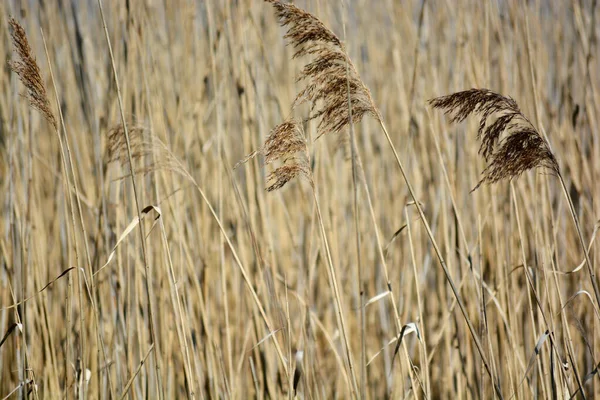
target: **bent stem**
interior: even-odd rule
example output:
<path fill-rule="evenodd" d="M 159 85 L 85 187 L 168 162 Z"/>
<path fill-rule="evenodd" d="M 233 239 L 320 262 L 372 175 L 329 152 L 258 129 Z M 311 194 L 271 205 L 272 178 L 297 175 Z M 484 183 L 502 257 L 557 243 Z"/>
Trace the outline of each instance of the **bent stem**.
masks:
<path fill-rule="evenodd" d="M 454 295 L 465 320 L 483 363 L 486 370 L 493 382 L 497 381 L 493 378 L 493 374 L 483 350 L 483 347 L 475 331 L 475 329 L 468 315 L 462 299 L 453 281 L 439 247 L 434 237 L 426 217 L 418 200 L 398 155 L 397 151 L 385 126 L 383 120 L 379 119 L 380 126 L 390 146 L 405 183 L 417 209 L 421 220 L 445 275 Z M 503 398 L 500 388 L 496 382 L 494 389 L 499 398 Z"/>
<path fill-rule="evenodd" d="M 566 185 L 562 176 L 559 171 L 558 175 L 557 173 L 559 179 L 563 193 L 567 200 L 569 207 L 570 212 L 575 225 L 579 240 L 584 253 L 585 261 L 593 288 L 597 303 L 600 308 L 600 291 L 598 287 L 594 270 L 591 262 L 589 256 L 587 247 L 583 238 L 579 220 L 576 213 L 572 200 L 567 190 Z"/>

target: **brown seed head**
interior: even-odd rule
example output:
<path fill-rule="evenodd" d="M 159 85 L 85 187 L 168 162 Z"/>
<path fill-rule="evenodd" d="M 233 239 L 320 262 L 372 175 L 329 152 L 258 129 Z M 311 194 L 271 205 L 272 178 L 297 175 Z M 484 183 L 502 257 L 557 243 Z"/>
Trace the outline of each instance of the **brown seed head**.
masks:
<path fill-rule="evenodd" d="M 143 126 L 132 124 L 128 124 L 128 131 L 132 160 L 135 166 L 135 172 L 142 174 L 161 169 L 164 170 L 170 170 L 184 175 L 188 175 L 183 166 L 162 141 L 150 133 Z M 104 159 L 107 166 L 109 163 L 118 162 L 124 169 L 129 170 L 129 157 L 127 147 L 127 142 L 123 126 L 120 122 L 108 131 Z"/>
<path fill-rule="evenodd" d="M 282 165 L 273 170 L 267 177 L 267 191 L 272 191 L 281 188 L 288 182 L 298 176 L 305 178 L 312 184 L 312 176 L 309 164 L 309 160 L 307 144 L 301 122 L 295 119 L 289 119 L 276 127 L 271 131 L 264 144 L 259 150 L 255 151 L 236 164 L 235 168 L 262 153 L 265 158 L 265 164 L 270 164 L 276 161 L 281 161 Z"/>
<path fill-rule="evenodd" d="M 21 81 L 27 89 L 26 96 L 31 106 L 41 112 L 45 119 L 56 129 L 57 125 L 56 120 L 51 110 L 44 82 L 41 76 L 40 70 L 30 48 L 25 31 L 21 25 L 12 17 L 9 20 L 14 51 L 18 54 L 18 60 L 9 62 L 10 69 L 16 73 Z"/>
<path fill-rule="evenodd" d="M 550 146 L 521 111 L 516 101 L 512 99 L 486 89 L 472 89 L 432 99 L 428 102 L 435 108 L 443 109 L 453 123 L 461 122 L 472 114 L 479 115 L 480 120 L 477 139 L 481 142 L 479 152 L 487 162 L 487 166 L 482 173 L 483 177 L 473 190 L 477 189 L 481 184 L 486 183 L 492 184 L 504 179 L 511 179 L 530 169 L 540 167 L 545 168 L 553 173 L 559 174 L 559 167 L 555 157 L 551 151 Z M 495 120 L 488 122 L 494 116 Z"/>
<path fill-rule="evenodd" d="M 352 123 L 360 122 L 364 115 L 368 114 L 378 119 L 380 115 L 374 104 L 370 92 L 361 79 L 355 67 L 338 37 L 317 18 L 311 14 L 293 5 L 276 0 L 265 0 L 274 6 L 281 25 L 288 28 L 285 38 L 295 47 L 294 58 L 304 56 L 313 57 L 312 61 L 305 65 L 297 79 L 298 82 L 305 82 L 306 86 L 296 95 L 292 108 L 305 103 L 310 104 L 310 111 L 309 120 L 319 119 L 318 130 L 318 136 L 328 133 L 338 133 L 350 123 L 350 116 L 348 102 L 349 97 L 352 108 Z"/>

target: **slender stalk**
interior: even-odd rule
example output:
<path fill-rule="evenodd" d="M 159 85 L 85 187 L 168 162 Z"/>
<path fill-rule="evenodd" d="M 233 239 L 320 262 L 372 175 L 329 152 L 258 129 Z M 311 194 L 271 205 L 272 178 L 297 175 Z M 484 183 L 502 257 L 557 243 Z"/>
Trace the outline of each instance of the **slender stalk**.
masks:
<path fill-rule="evenodd" d="M 534 284 L 534 280 L 530 273 L 525 250 L 524 239 L 516 193 L 512 180 L 510 183 L 510 189 L 514 207 L 514 214 L 517 226 L 522 264 L 527 282 L 527 291 L 533 338 L 534 342 L 539 336 L 539 332 L 536 328 L 536 321 L 534 311 L 534 305 L 532 299 L 532 294 L 535 299 L 535 303 L 539 309 L 539 310 L 544 322 L 544 326 L 548 328 L 548 330 L 552 332 L 552 327 L 550 327 Z M 540 379 L 542 388 L 543 397 L 547 397 L 547 391 L 544 379 Z M 541 363 L 539 358 L 536 358 L 536 363 L 541 374 L 542 372 Z"/>
<path fill-rule="evenodd" d="M 358 190 L 358 186 L 357 147 L 353 121 L 352 118 L 352 103 L 350 83 L 350 73 L 348 61 L 346 64 L 346 80 L 348 113 L 351 148 L 352 177 L 353 193 L 353 202 L 354 218 L 357 262 L 356 260 L 357 281 L 356 284 L 359 304 L 360 342 L 361 347 L 360 364 L 360 399 L 366 399 L 366 342 L 365 333 L 366 329 L 365 316 L 365 310 L 363 298 L 364 294 L 364 290 L 362 273 L 361 250 L 361 245 L 359 225 Z M 343 27 L 344 39 L 347 43 L 345 16 L 344 12 L 344 22 Z"/>
<path fill-rule="evenodd" d="M 558 280 L 557 267 L 555 262 L 551 261 L 553 276 L 553 281 L 555 285 L 561 311 L 560 315 L 563 331 L 566 336 L 568 348 L 571 353 L 574 353 L 574 349 L 572 337 L 570 331 L 570 325 L 567 321 L 565 314 L 563 311 L 565 306 L 560 289 L 560 285 Z M 556 231 L 554 225 L 554 214 L 551 206 L 547 208 L 550 215 L 551 226 L 550 230 L 554 244 L 554 250 L 553 250 L 555 259 L 559 260 L 558 251 L 556 244 L 557 239 L 556 236 Z M 548 180 L 546 179 L 544 183 L 545 191 L 545 196 L 547 200 L 550 198 Z M 563 382 L 567 381 L 562 368 L 560 368 L 561 376 Z M 549 201 L 546 201 L 545 204 L 548 205 Z"/>
<path fill-rule="evenodd" d="M 283 354 L 283 352 L 276 337 L 273 333 L 275 331 L 260 301 L 247 272 L 227 234 L 218 215 L 210 203 L 204 192 L 194 179 L 188 172 L 184 170 L 184 174 L 192 183 L 195 186 L 203 200 L 209 209 L 221 232 L 228 246 L 231 251 L 232 255 L 242 274 L 242 276 L 250 291 L 254 301 L 257 306 L 275 345 L 279 358 L 283 366 L 287 378 L 289 373 L 287 362 Z"/>
<path fill-rule="evenodd" d="M 223 196 L 222 173 L 223 165 L 222 161 L 223 145 L 223 133 L 221 113 L 221 100 L 219 80 L 217 72 L 217 61 L 216 59 L 218 50 L 215 37 L 216 28 L 212 10 L 214 6 L 209 0 L 206 7 L 209 30 L 209 44 L 212 51 L 210 52 L 211 66 L 211 77 L 214 84 L 215 120 L 217 135 L 216 134 L 217 146 L 217 169 L 216 174 L 217 178 L 217 203 L 218 215 L 221 220 L 223 219 Z M 233 383 L 234 377 L 233 373 L 232 348 L 229 309 L 229 297 L 227 283 L 225 273 L 226 269 L 224 248 L 221 236 L 219 247 L 219 259 L 221 275 L 221 286 L 225 327 L 225 337 L 227 345 L 227 363 L 230 381 Z"/>
<path fill-rule="evenodd" d="M 381 118 L 379 122 L 383 132 L 391 148 L 403 178 L 407 186 L 410 195 L 417 209 L 421 220 L 432 245 L 435 253 L 458 304 L 482 361 L 487 372 L 494 382 L 493 374 L 485 355 L 483 347 L 477 335 L 474 327 L 468 315 L 462 299 L 454 283 L 440 249 L 434 237 L 426 217 L 418 200 L 415 192 L 409 180 L 403 165 L 394 146 L 390 136 Z M 501 390 L 497 383 L 494 388 L 498 397 L 503 398 Z"/>
<path fill-rule="evenodd" d="M 411 258 L 411 262 L 413 270 L 413 275 L 417 300 L 418 313 L 422 348 L 421 364 L 424 371 L 424 377 L 426 378 L 426 382 L 424 382 L 424 397 L 429 398 L 431 393 L 430 382 L 429 363 L 426 342 L 427 344 L 426 337 L 425 322 L 423 314 L 423 305 L 421 297 L 418 277 L 417 268 L 417 264 L 413 242 L 412 238 L 411 225 L 407 207 L 406 206 L 404 212 L 405 214 L 408 240 Z"/>
<path fill-rule="evenodd" d="M 76 201 L 79 220 L 81 226 L 86 257 L 87 272 L 88 276 L 92 277 L 92 266 L 88 242 L 87 240 L 88 236 L 85 226 L 81 204 L 79 188 L 77 177 L 75 170 L 69 143 L 66 126 L 60 101 L 58 94 L 58 90 L 52 68 L 45 38 L 43 30 L 41 30 L 41 34 L 55 96 L 60 119 L 60 127 L 62 127 L 64 138 L 64 143 L 72 177 Z M 96 305 L 95 293 L 94 288 L 95 284 L 93 279 L 91 279 L 91 288 L 87 286 L 84 269 L 82 271 L 94 315 L 94 326 L 99 343 L 98 353 L 102 352 L 104 363 L 108 365 L 109 359 L 101 331 L 99 328 L 100 318 L 98 314 L 98 309 Z M 115 396 L 109 370 L 107 370 L 106 376 L 110 392 L 113 397 Z M 82 373 L 84 377 L 86 373 L 85 364 L 83 360 L 82 362 Z M 58 126 L 56 133 L 60 138 L 60 132 Z M 82 361 L 85 356 L 82 352 Z M 100 392 L 97 396 L 101 396 Z M 78 275 L 81 272 L 77 271 Z"/>
<path fill-rule="evenodd" d="M 545 328 L 550 332 L 550 339 L 551 351 L 554 350 L 558 358 L 562 360 L 563 358 L 559 353 L 555 338 L 553 325 L 551 325 L 552 319 L 547 318 L 542 306 L 540 298 L 534 285 L 533 279 L 526 262 L 526 256 L 524 246 L 524 237 L 521 225 L 517 202 L 516 191 L 512 182 L 510 183 L 511 195 L 513 200 L 518 231 L 519 235 L 521 254 L 525 274 L 529 289 L 535 300 L 543 320 Z M 578 386 L 585 398 L 576 365 L 572 363 L 573 372 L 576 378 Z M 530 299 L 532 327 L 535 327 L 535 323 L 533 313 L 533 306 Z M 567 351 L 570 355 L 572 360 L 575 358 L 571 348 L 567 346 Z M 539 335 L 534 332 L 534 340 L 536 340 Z M 542 382 L 542 387 L 545 393 L 545 386 Z M 541 366 L 539 371 L 542 371 Z"/>
<path fill-rule="evenodd" d="M 337 275 L 333 263 L 324 225 L 321 211 L 315 188 L 312 191 L 317 213 L 319 225 L 321 232 L 322 238 L 326 253 L 327 259 L 330 282 L 333 290 L 336 303 L 337 315 L 341 331 L 347 358 L 348 366 L 352 380 L 352 397 L 356 398 L 358 390 L 358 386 L 351 351 L 350 344 L 348 338 L 346 325 L 343 313 L 341 298 L 337 282 Z"/>
<path fill-rule="evenodd" d="M 596 278 L 593 266 L 590 260 L 586 244 L 584 239 L 582 233 L 579 220 L 575 211 L 574 205 L 566 187 L 564 180 L 561 174 L 559 172 L 558 176 L 561 186 L 564 195 L 567 200 L 572 218 L 575 225 L 579 240 L 584 253 L 585 261 L 588 271 L 589 276 L 592 284 L 595 296 L 597 303 L 600 308 L 600 292 Z"/>
<path fill-rule="evenodd" d="M 356 380 L 356 374 L 354 368 L 354 363 L 352 360 L 352 354 L 348 337 L 340 293 L 337 283 L 337 277 L 331 256 L 331 252 L 329 249 L 329 243 L 327 240 L 327 235 L 325 232 L 325 226 L 323 223 L 323 217 L 317 196 L 317 191 L 313 186 L 313 197 L 315 201 L 315 205 L 317 210 L 317 216 L 319 220 L 319 228 L 321 228 L 321 235 L 327 256 L 327 263 L 331 285 L 335 299 L 338 317 L 346 352 L 346 356 L 348 360 L 348 368 L 350 371 L 350 375 L 352 378 L 352 397 L 356 397 L 357 395 L 358 384 Z"/>
<path fill-rule="evenodd" d="M 164 397 L 160 372 L 160 348 L 156 339 L 156 328 L 154 320 L 153 300 L 155 297 L 153 293 L 152 280 L 152 270 L 148 260 L 145 238 L 145 231 L 143 223 L 139 223 L 138 225 L 143 256 L 143 261 L 146 272 L 145 286 L 146 290 L 148 305 L 148 322 L 150 333 L 151 345 L 154 345 L 153 357 L 156 376 L 157 396 L 160 400 Z M 124 111 L 124 107 L 112 47 L 107 27 L 102 4 L 102 0 L 97 0 L 111 62 L 112 71 L 117 93 L 119 108 L 127 147 L 127 151 L 130 170 L 130 176 L 133 189 L 135 206 L 137 212 L 138 220 L 141 221 L 141 210 L 139 200 L 138 191 L 135 179 L 135 169 L 133 163 L 131 145 Z"/>
<path fill-rule="evenodd" d="M 184 360 L 184 372 L 188 399 L 194 399 L 195 397 L 194 381 L 191 372 L 191 364 L 188 344 L 186 336 L 186 331 L 178 286 L 178 283 L 174 271 L 170 248 L 162 219 L 160 221 L 160 230 L 169 274 L 171 289 L 171 294 L 173 309 L 180 324 L 175 324 L 179 342 L 181 354 Z"/>
<path fill-rule="evenodd" d="M 69 208 L 73 230 L 73 244 L 75 251 L 75 257 L 76 265 L 79 265 L 79 248 L 76 233 L 75 213 L 71 193 L 68 187 L 70 182 L 68 173 L 67 158 L 65 155 L 65 149 L 66 147 L 61 135 L 59 126 L 55 124 L 54 128 L 58 139 L 62 165 L 63 166 L 65 198 Z M 80 271 L 76 270 L 77 280 L 78 298 L 80 309 L 79 323 L 80 327 L 79 343 L 80 347 L 80 357 L 82 360 L 82 368 L 85 372 L 85 357 L 84 357 L 86 346 L 85 333 L 85 316 L 83 302 L 82 287 Z M 43 31 L 41 31 L 42 38 L 51 78 L 55 91 L 55 96 L 61 120 L 61 124 L 64 128 L 64 122 L 62 119 L 62 113 L 51 66 L 48 52 Z M 76 373 L 75 375 L 74 384 L 78 384 L 79 380 Z M 79 391 L 85 399 L 85 394 L 80 387 Z"/>

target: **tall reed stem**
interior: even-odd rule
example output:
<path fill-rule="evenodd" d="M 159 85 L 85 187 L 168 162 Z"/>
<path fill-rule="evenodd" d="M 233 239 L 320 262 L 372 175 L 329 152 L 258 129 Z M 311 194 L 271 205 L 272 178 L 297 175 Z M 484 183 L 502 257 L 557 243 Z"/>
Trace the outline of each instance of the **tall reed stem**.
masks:
<path fill-rule="evenodd" d="M 151 343 L 154 347 L 153 355 L 157 389 L 158 393 L 158 398 L 163 398 L 163 390 L 160 369 L 160 348 L 156 338 L 156 328 L 154 318 L 153 302 L 154 297 L 152 282 L 152 270 L 148 260 L 145 238 L 146 237 L 144 227 L 142 223 L 138 224 L 143 257 L 143 262 L 146 273 L 145 285 L 148 303 L 148 322 L 150 333 Z M 107 27 L 102 4 L 102 0 L 98 0 L 98 5 L 102 22 L 110 58 L 112 71 L 117 93 L 119 107 L 127 148 L 127 152 L 130 169 L 135 205 L 139 222 L 142 220 L 141 210 L 135 176 L 130 139 L 127 127 L 122 97 L 111 43 Z"/>
<path fill-rule="evenodd" d="M 318 218 L 322 238 L 326 253 L 327 259 L 330 283 L 333 291 L 336 303 L 337 313 L 338 318 L 347 358 L 348 366 L 352 380 L 352 397 L 356 398 L 358 390 L 358 387 L 350 345 L 347 334 L 347 330 L 343 312 L 341 298 L 337 282 L 337 275 L 334 267 L 326 233 L 324 226 L 323 219 L 316 191 L 313 185 L 312 191 Z"/>
<path fill-rule="evenodd" d="M 399 157 L 396 149 L 387 130 L 383 122 L 380 118 L 379 122 L 383 132 L 390 146 L 407 187 L 410 195 L 417 209 L 421 220 L 435 252 L 447 280 L 456 299 L 467 325 L 486 370 L 492 380 L 495 381 L 493 374 L 486 357 L 481 343 L 477 335 L 474 327 L 468 315 L 462 299 L 454 283 L 440 249 L 434 237 L 426 217 L 409 180 L 404 167 Z M 497 383 L 493 385 L 496 393 L 500 398 L 503 398 L 500 388 Z"/>
<path fill-rule="evenodd" d="M 566 187 L 562 174 L 558 173 L 558 176 L 564 196 L 567 200 L 572 218 L 575 225 L 579 240 L 584 253 L 585 261 L 593 288 L 597 304 L 600 308 L 600 292 L 596 278 L 593 266 L 590 260 L 587 247 L 583 238 L 579 220 L 575 211 L 574 205 Z"/>

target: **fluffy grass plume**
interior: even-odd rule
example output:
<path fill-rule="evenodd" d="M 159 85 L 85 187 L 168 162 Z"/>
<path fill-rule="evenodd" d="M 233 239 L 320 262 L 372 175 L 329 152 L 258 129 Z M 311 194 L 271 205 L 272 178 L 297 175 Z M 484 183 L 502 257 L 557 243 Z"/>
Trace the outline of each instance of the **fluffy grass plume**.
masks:
<path fill-rule="evenodd" d="M 527 170 L 540 167 L 544 168 L 555 174 L 559 174 L 559 167 L 555 157 L 548 143 L 523 113 L 514 99 L 502 95 L 486 89 L 472 89 L 428 100 L 434 108 L 444 110 L 454 124 L 461 122 L 471 115 L 476 115 L 480 117 L 479 127 L 477 137 L 480 142 L 479 154 L 485 159 L 487 165 L 482 173 L 483 177 L 473 190 L 478 189 L 482 183 L 492 184 L 501 180 L 515 178 Z"/>
<path fill-rule="evenodd" d="M 299 175 L 309 181 L 312 187 L 313 183 L 310 167 L 307 144 L 301 121 L 292 118 L 280 124 L 273 128 L 261 149 L 255 151 L 236 164 L 235 168 L 260 154 L 264 155 L 264 160 L 265 164 L 270 164 L 276 161 L 280 161 L 281 165 L 274 169 L 267 177 L 267 191 L 277 190 Z"/>
<path fill-rule="evenodd" d="M 26 97 L 33 108 L 37 109 L 55 129 L 57 125 L 56 120 L 50 106 L 45 85 L 35 58 L 32 53 L 24 28 L 11 16 L 8 21 L 11 28 L 11 36 L 14 50 L 18 56 L 17 60 L 8 62 L 10 67 L 17 75 L 27 90 Z"/>
<path fill-rule="evenodd" d="M 310 114 L 308 119 L 319 119 L 318 130 L 318 136 L 329 133 L 337 133 L 347 126 L 350 120 L 348 101 L 349 95 L 352 109 L 352 123 L 360 122 L 365 115 L 370 115 L 378 119 L 380 115 L 374 104 L 369 89 L 365 86 L 340 39 L 317 18 L 313 15 L 291 4 L 276 0 L 265 0 L 273 5 L 281 25 L 287 29 L 285 37 L 294 48 L 293 59 L 307 56 L 313 60 L 304 66 L 296 81 L 305 85 L 298 93 L 293 103 L 293 108 L 306 103 L 310 105 Z"/>

